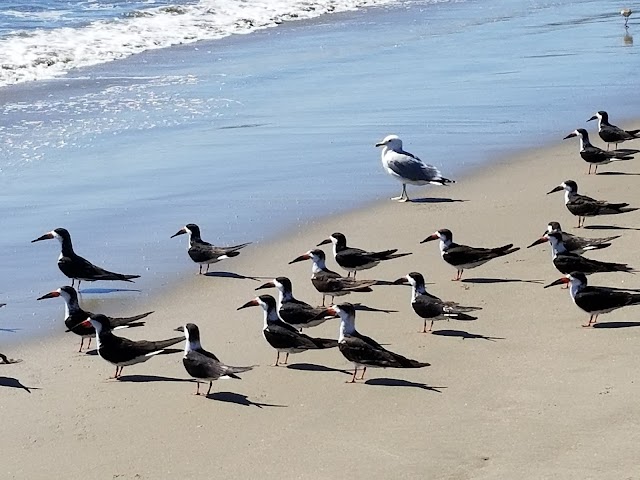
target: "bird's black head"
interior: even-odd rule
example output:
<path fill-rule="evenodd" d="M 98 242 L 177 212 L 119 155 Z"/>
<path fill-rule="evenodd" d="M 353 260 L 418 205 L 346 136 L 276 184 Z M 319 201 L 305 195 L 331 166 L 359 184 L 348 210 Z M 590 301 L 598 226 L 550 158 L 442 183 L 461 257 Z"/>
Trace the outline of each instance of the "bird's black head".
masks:
<path fill-rule="evenodd" d="M 576 193 L 578 192 L 578 188 L 577 183 L 573 180 L 567 180 L 563 182 L 563 184 L 567 190 L 568 189 L 571 193 Z"/>
<path fill-rule="evenodd" d="M 561 226 L 559 223 L 560 222 L 553 221 L 551 222 L 549 222 L 548 225 L 547 231 L 550 232 L 557 231 L 561 232 L 562 231 Z"/>
<path fill-rule="evenodd" d="M 586 286 L 587 284 L 587 278 L 585 274 L 581 272 L 572 272 L 568 275 L 571 280 L 575 279 L 576 280 L 581 284 Z"/>
<path fill-rule="evenodd" d="M 425 282 L 424 278 L 422 274 L 418 272 L 411 272 L 407 275 L 415 282 L 415 285 L 420 286 L 424 286 Z"/>
<path fill-rule="evenodd" d="M 278 284 L 282 285 L 283 290 L 286 292 L 292 292 L 292 283 L 290 279 L 287 277 L 281 276 L 275 278 L 275 282 L 274 282 L 277 288 L 278 288 Z"/>
<path fill-rule="evenodd" d="M 343 303 L 335 305 L 343 312 L 347 314 L 348 316 L 353 317 L 355 316 L 356 309 L 355 309 L 354 305 L 348 302 Z"/>
<path fill-rule="evenodd" d="M 183 327 L 179 327 L 176 331 L 182 331 L 185 335 L 185 339 L 189 342 L 195 343 L 200 341 L 200 334 L 198 326 L 192 323 L 188 323 Z"/>
<path fill-rule="evenodd" d="M 105 315 L 101 314 L 92 314 L 90 317 L 90 322 L 96 331 L 98 335 L 110 332 L 111 331 L 111 327 L 109 319 Z"/>

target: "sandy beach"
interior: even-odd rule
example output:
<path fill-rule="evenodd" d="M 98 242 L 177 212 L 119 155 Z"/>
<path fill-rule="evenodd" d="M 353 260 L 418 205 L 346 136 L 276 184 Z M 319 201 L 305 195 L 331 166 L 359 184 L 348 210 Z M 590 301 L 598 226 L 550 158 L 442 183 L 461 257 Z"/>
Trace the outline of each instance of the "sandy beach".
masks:
<path fill-rule="evenodd" d="M 95 355 L 76 352 L 80 338 L 67 334 L 16 345 L 2 353 L 25 362 L 1 367 L 4 478 L 129 479 L 194 478 L 209 474 L 224 478 L 294 478 L 591 479 L 639 479 L 636 444 L 640 437 L 640 417 L 635 415 L 640 388 L 637 378 L 638 309 L 633 307 L 602 316 L 600 328 L 581 328 L 588 316 L 573 305 L 566 290 L 541 288 L 560 276 L 551 263 L 549 247 L 525 248 L 543 232 L 548 221 L 558 220 L 567 231 L 587 236 L 622 235 L 612 247 L 588 255 L 599 260 L 626 262 L 640 268 L 634 246 L 638 239 L 639 212 L 587 220 L 587 226 L 610 225 L 621 229 L 573 229 L 576 221 L 565 209 L 561 194 L 544 194 L 565 179 L 575 179 L 585 195 L 640 206 L 635 176 L 640 170 L 636 160 L 600 167 L 602 174 L 588 176 L 573 140 L 501 159 L 460 179 L 449 188 L 410 189 L 412 197 L 428 196 L 428 201 L 405 204 L 382 200 L 365 209 L 317 221 L 284 234 L 272 243 L 252 246 L 219 268 L 243 276 L 289 276 L 297 298 L 316 304 L 321 298 L 309 282 L 311 263 L 287 264 L 336 230 L 346 234 L 351 245 L 373 250 L 391 248 L 414 253 L 359 274 L 359 278 L 393 280 L 415 269 L 426 276 L 429 291 L 445 299 L 482 307 L 476 322 L 437 322 L 433 334 L 421 334 L 422 322 L 409 307 L 410 289 L 402 286 L 377 286 L 374 292 L 344 298 L 398 313 L 359 312 L 357 329 L 400 353 L 433 365 L 419 370 L 369 370 L 365 384 L 346 384 L 352 367 L 336 349 L 292 355 L 289 367 L 271 367 L 276 355 L 263 339 L 261 309 L 235 310 L 254 296 L 258 281 L 227 276 L 197 276 L 197 265 L 186 281 L 158 297 L 136 299 L 103 313 L 116 314 L 156 310 L 145 327 L 123 332 L 131 338 L 158 339 L 174 336 L 173 328 L 192 321 L 201 327 L 203 345 L 231 365 L 260 365 L 239 380 L 216 381 L 210 398 L 197 397 L 178 354 L 161 356 L 141 365 L 125 367 L 121 381 L 108 380 L 114 369 Z M 456 271 L 442 261 L 436 243 L 418 244 L 438 228 L 451 228 L 457 242 L 477 246 L 496 246 L 511 242 L 523 250 L 465 273 L 462 283 L 450 281 Z M 591 284 L 640 288 L 639 277 L 621 273 L 592 275 Z M 316 336 L 337 337 L 339 323 L 330 321 L 306 332 Z M 61 333 L 63 307 L 59 304 Z M 339 270 L 331 258 L 328 267 Z"/>

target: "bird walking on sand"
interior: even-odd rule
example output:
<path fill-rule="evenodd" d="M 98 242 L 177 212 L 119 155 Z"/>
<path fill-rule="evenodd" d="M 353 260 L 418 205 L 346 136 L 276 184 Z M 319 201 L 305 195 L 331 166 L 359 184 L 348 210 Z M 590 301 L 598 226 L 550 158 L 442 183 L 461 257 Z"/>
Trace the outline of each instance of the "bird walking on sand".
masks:
<path fill-rule="evenodd" d="M 58 266 L 62 273 L 72 280 L 72 288 L 74 283 L 78 279 L 78 291 L 82 280 L 91 282 L 100 280 L 121 281 L 132 282 L 132 280 L 141 277 L 138 275 L 121 274 L 108 271 L 91 263 L 84 258 L 76 254 L 73 249 L 70 233 L 65 228 L 57 228 L 31 241 L 31 243 L 55 238 L 61 243 L 61 253 L 58 259 Z"/>
<path fill-rule="evenodd" d="M 579 271 L 585 274 L 612 272 L 620 272 L 633 273 L 634 269 L 626 264 L 609 262 L 604 262 L 587 258 L 577 254 L 569 252 L 566 248 L 562 240 L 562 234 L 559 232 L 552 232 L 546 234 L 531 244 L 530 246 L 538 245 L 547 241 L 550 243 L 552 250 L 552 261 L 557 270 L 563 274 L 567 274 L 573 271 Z"/>
<path fill-rule="evenodd" d="M 183 327 L 179 327 L 175 330 L 183 332 L 186 340 L 183 360 L 183 364 L 187 372 L 192 378 L 196 380 L 197 388 L 195 395 L 200 395 L 199 388 L 201 382 L 209 382 L 209 387 L 206 396 L 210 394 L 213 381 L 220 379 L 241 379 L 236 375 L 253 369 L 253 366 L 240 367 L 228 366 L 223 363 L 212 353 L 205 350 L 202 346 L 200 340 L 200 334 L 198 326 L 192 323 L 188 323 Z"/>
<path fill-rule="evenodd" d="M 640 138 L 640 129 L 636 130 L 625 130 L 609 123 L 609 117 L 607 111 L 599 111 L 587 120 L 588 121 L 598 120 L 598 129 L 600 138 L 607 143 L 607 149 L 609 149 L 609 144 L 614 143 L 616 148 L 618 144 L 629 140 Z M 623 150 L 619 151 L 621 152 L 638 153 L 638 150 Z"/>
<path fill-rule="evenodd" d="M 406 191 L 407 184 L 416 185 L 425 185 L 430 184 L 443 186 L 455 182 L 442 176 L 439 170 L 434 166 L 425 163 L 416 156 L 404 150 L 402 140 L 396 135 L 389 135 L 374 146 L 379 147 L 383 147 L 381 155 L 382 164 L 388 174 L 402 183 L 403 187 L 400 197 L 393 197 L 392 200 L 397 200 L 401 202 L 411 201 Z"/>
<path fill-rule="evenodd" d="M 344 277 L 336 272 L 329 270 L 326 266 L 326 256 L 323 250 L 317 249 L 312 249 L 288 263 L 291 264 L 310 259 L 313 261 L 311 282 L 318 292 L 322 293 L 322 306 L 325 306 L 325 296 L 330 295 L 332 303 L 335 296 L 343 296 L 355 292 L 369 292 L 373 291 L 371 287 L 377 284 L 377 280 L 355 280 L 354 278 Z"/>
<path fill-rule="evenodd" d="M 562 241 L 566 249 L 570 252 L 578 254 L 582 254 L 588 251 L 597 250 L 609 247 L 612 241 L 620 237 L 620 235 L 607 237 L 593 238 L 580 237 L 563 231 L 559 222 L 552 221 L 548 223 L 547 230 L 543 235 L 547 233 L 560 232 L 562 236 Z M 535 245 L 531 244 L 526 248 L 530 248 Z"/>
<path fill-rule="evenodd" d="M 597 173 L 598 166 L 608 164 L 614 161 L 630 160 L 634 158 L 633 154 L 640 152 L 639 150 L 625 149 L 609 151 L 602 150 L 598 147 L 592 145 L 589 140 L 588 132 L 584 129 L 578 129 L 564 137 L 564 139 L 575 137 L 579 137 L 580 141 L 580 148 L 579 152 L 582 159 L 589 164 L 588 174 L 591 174 L 592 167 L 596 166 L 593 173 Z"/>
<path fill-rule="evenodd" d="M 338 347 L 343 356 L 354 365 L 354 371 L 352 379 L 346 383 L 355 383 L 358 369 L 363 366 L 362 375 L 358 378 L 363 381 L 367 367 L 378 368 L 420 368 L 430 366 L 430 364 L 407 358 L 399 354 L 387 350 L 371 338 L 361 334 L 355 328 L 355 307 L 348 302 L 328 307 L 327 313 L 333 315 L 339 315 L 341 320 Z"/>
<path fill-rule="evenodd" d="M 338 343 L 335 339 L 314 338 L 301 333 L 294 327 L 282 321 L 279 317 L 277 311 L 277 304 L 275 298 L 270 295 L 261 295 L 239 307 L 237 310 L 255 306 L 259 306 L 263 309 L 264 317 L 263 335 L 265 339 L 273 348 L 277 350 L 277 357 L 274 366 L 280 366 L 279 360 L 281 352 L 286 354 L 283 364 L 287 364 L 289 354 L 300 353 L 309 350 L 323 349 L 337 347 Z"/>
<path fill-rule="evenodd" d="M 357 271 L 372 268 L 376 266 L 382 261 L 403 257 L 412 253 L 396 253 L 398 249 L 393 249 L 382 251 L 371 252 L 356 248 L 347 246 L 346 236 L 341 233 L 337 232 L 332 234 L 329 238 L 322 241 L 316 246 L 321 246 L 327 244 L 332 243 L 334 257 L 339 266 L 348 271 L 348 277 L 352 271 L 354 280 Z"/>
<path fill-rule="evenodd" d="M 576 182 L 572 180 L 567 180 L 547 193 L 547 195 L 553 193 L 561 191 L 565 191 L 565 205 L 571 214 L 578 217 L 578 223 L 577 228 L 582 228 L 587 217 L 628 213 L 639 209 L 638 208 L 630 207 L 628 203 L 611 203 L 606 201 L 598 200 L 592 198 L 584 195 L 578 194 L 578 187 Z"/>
<path fill-rule="evenodd" d="M 620 14 L 624 17 L 625 21 L 625 25 L 624 23 L 625 28 L 628 28 L 628 22 L 629 18 L 632 14 L 633 13 L 631 9 L 627 8 L 625 8 L 621 10 Z"/>
<path fill-rule="evenodd" d="M 63 286 L 36 299 L 40 300 L 61 297 L 65 302 L 65 318 L 64 322 L 68 332 L 70 331 L 81 337 L 81 343 L 78 352 L 81 352 L 85 338 L 88 339 L 87 349 L 90 348 L 92 338 L 96 335 L 96 331 L 87 318 L 94 314 L 81 308 L 79 302 L 77 292 L 73 287 L 67 286 Z M 114 330 L 125 328 L 142 326 L 146 323 L 141 320 L 154 312 L 150 311 L 131 317 L 105 317 L 109 320 L 110 328 Z"/>
<path fill-rule="evenodd" d="M 640 290 L 631 290 L 594 286 L 588 286 L 587 278 L 583 272 L 572 272 L 544 287 L 548 288 L 553 286 L 562 284 L 569 285 L 569 293 L 575 305 L 590 315 L 589 322 L 582 327 L 589 327 L 595 324 L 599 315 L 608 313 L 620 308 L 640 304 Z"/>
<path fill-rule="evenodd" d="M 423 275 L 417 272 L 410 272 L 409 274 L 396 280 L 394 283 L 399 285 L 408 284 L 412 286 L 411 301 L 411 305 L 415 313 L 420 317 L 424 319 L 423 329 L 422 333 L 426 333 L 431 332 L 435 321 L 442 320 L 452 320 L 471 321 L 478 318 L 467 314 L 467 312 L 481 310 L 481 307 L 470 307 L 462 306 L 455 302 L 449 301 L 444 301 L 437 297 L 427 292 Z M 432 321 L 427 331 L 427 320 Z"/>
<path fill-rule="evenodd" d="M 458 244 L 453 242 L 453 236 L 451 231 L 447 229 L 440 229 L 419 243 L 424 243 L 436 240 L 440 240 L 440 250 L 443 260 L 457 269 L 457 274 L 452 281 L 460 281 L 464 270 L 478 267 L 493 259 L 513 253 L 519 250 L 519 247 L 513 247 L 513 243 L 494 248 L 481 248 Z"/>
<path fill-rule="evenodd" d="M 96 315 L 92 315 L 89 320 L 96 332 L 97 348 L 99 356 L 108 362 L 116 366 L 115 376 L 111 378 L 117 379 L 121 376 L 124 366 L 128 366 L 140 363 L 145 362 L 157 355 L 165 353 L 175 353 L 173 349 L 167 350 L 167 348 L 184 340 L 184 336 L 176 337 L 165 340 L 157 341 L 146 341 L 148 340 L 135 341 L 114 335 L 111 328 L 109 320 L 105 315 L 100 314 Z"/>
<path fill-rule="evenodd" d="M 195 224 L 191 223 L 186 225 L 169 238 L 172 238 L 184 234 L 188 234 L 189 238 L 188 250 L 188 254 L 192 261 L 199 264 L 199 274 L 202 274 L 202 266 L 206 265 L 206 273 L 209 273 L 210 264 L 216 263 L 224 259 L 234 257 L 239 255 L 239 250 L 251 244 L 250 242 L 232 246 L 222 247 L 215 246 L 201 239 L 200 228 Z"/>

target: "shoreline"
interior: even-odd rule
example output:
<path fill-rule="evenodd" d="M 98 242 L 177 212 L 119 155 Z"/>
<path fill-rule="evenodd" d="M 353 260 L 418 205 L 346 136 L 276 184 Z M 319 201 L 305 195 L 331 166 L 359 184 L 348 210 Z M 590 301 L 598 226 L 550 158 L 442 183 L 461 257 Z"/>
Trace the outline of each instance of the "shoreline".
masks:
<path fill-rule="evenodd" d="M 192 264 L 194 277 L 157 297 L 143 298 L 131 312 L 155 309 L 146 326 L 121 333 L 133 339 L 169 338 L 174 328 L 189 321 L 200 325 L 203 345 L 231 365 L 260 365 L 237 381 L 215 381 L 210 399 L 194 396 L 179 354 L 161 356 L 144 364 L 125 368 L 122 381 L 105 380 L 113 368 L 95 356 L 76 353 L 78 336 L 58 337 L 13 350 L 3 347 L 2 353 L 25 362 L 3 367 L 3 408 L 9 413 L 0 446 L 5 453 L 8 478 L 113 478 L 163 478 L 177 473 L 191 477 L 213 467 L 227 478 L 245 478 L 259 469 L 265 478 L 338 478 L 359 459 L 353 478 L 414 478 L 418 475 L 442 478 L 568 478 L 620 478 L 634 471 L 640 419 L 627 415 L 640 392 L 640 384 L 633 379 L 639 328 L 580 328 L 585 315 L 571 303 L 566 290 L 541 288 L 560 276 L 550 262 L 548 246 L 526 249 L 550 220 L 559 220 L 566 231 L 587 236 L 605 236 L 610 230 L 576 230 L 559 194 L 545 196 L 551 187 L 568 178 L 575 179 L 586 195 L 640 205 L 634 176 L 608 175 L 589 176 L 573 141 L 502 160 L 444 190 L 457 202 L 400 204 L 380 199 L 371 207 L 315 221 L 229 260 L 228 270 L 244 275 L 287 275 L 292 279 L 295 297 L 314 304 L 321 299 L 309 282 L 311 263 L 286 264 L 336 230 L 345 233 L 350 244 L 369 249 L 397 248 L 414 253 L 361 273 L 358 277 L 393 280 L 415 269 L 425 275 L 430 292 L 442 298 L 483 308 L 474 322 L 437 322 L 432 335 L 417 334 L 423 323 L 410 309 L 408 288 L 381 285 L 368 294 L 353 294 L 342 299 L 397 311 L 391 314 L 358 312 L 357 328 L 392 350 L 433 365 L 421 370 L 371 370 L 364 385 L 345 385 L 351 367 L 337 351 L 306 352 L 290 357 L 291 368 L 269 367 L 276 355 L 261 336 L 262 315 L 260 309 L 235 310 L 258 293 L 252 290 L 261 283 L 241 279 L 197 277 L 197 266 Z M 438 228 L 451 228 L 457 242 L 484 247 L 513 242 L 521 251 L 466 272 L 462 283 L 449 281 L 455 271 L 441 260 L 437 245 L 417 243 Z M 629 255 L 640 233 L 625 230 L 610 248 L 588 255 L 599 260 L 635 263 Z M 618 273 L 590 277 L 591 284 L 639 288 L 640 279 Z M 637 212 L 586 223 L 634 226 L 640 219 Z M 600 318 L 602 324 L 632 320 L 638 313 L 629 307 Z M 337 324 L 328 322 L 305 333 L 336 339 Z M 635 173 L 640 167 L 634 159 L 601 170 Z M 104 431 L 127 433 L 127 449 Z M 22 463 L 21 456 L 27 449 L 37 461 Z M 241 463 L 228 460 L 250 450 Z M 308 438 L 313 438 L 314 455 L 309 456 Z M 68 462 L 80 450 L 83 461 Z M 305 459 L 304 464 L 284 460 Z M 512 439 L 506 450 L 504 438 Z"/>

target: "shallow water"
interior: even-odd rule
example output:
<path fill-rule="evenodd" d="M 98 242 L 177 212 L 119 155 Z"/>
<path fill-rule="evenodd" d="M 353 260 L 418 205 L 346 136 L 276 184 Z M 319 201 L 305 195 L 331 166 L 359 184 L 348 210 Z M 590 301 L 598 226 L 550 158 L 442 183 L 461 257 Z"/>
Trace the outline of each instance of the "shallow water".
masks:
<path fill-rule="evenodd" d="M 198 270 L 185 256 L 186 238 L 168 239 L 186 222 L 200 223 L 204 239 L 221 244 L 264 240 L 309 219 L 356 207 L 399 193 L 400 186 L 383 173 L 374 143 L 391 132 L 405 139 L 405 148 L 439 167 L 451 178 L 505 153 L 557 141 L 576 127 L 596 127 L 585 122 L 595 110 L 608 109 L 615 124 L 637 116 L 637 50 L 629 40 L 638 25 L 623 29 L 623 20 L 607 1 L 514 1 L 412 2 L 319 17 L 245 35 L 156 50 L 72 72 L 63 77 L 0 88 L 0 184 L 2 188 L 0 247 L 4 260 L 0 289 L 2 326 L 24 328 L 15 334 L 2 334 L 2 342 L 26 334 L 60 329 L 61 301 L 34 302 L 35 298 L 67 282 L 54 264 L 59 251 L 57 242 L 28 242 L 58 225 L 70 229 L 78 253 L 111 270 L 144 275 L 135 285 L 99 283 L 85 286 L 85 298 L 94 304 L 126 302 L 129 297 L 148 295 Z M 97 290 L 136 286 L 142 293 Z M 451 196 L 455 190 L 432 188 L 433 196 Z M 576 145 L 576 173 L 583 172 Z"/>

